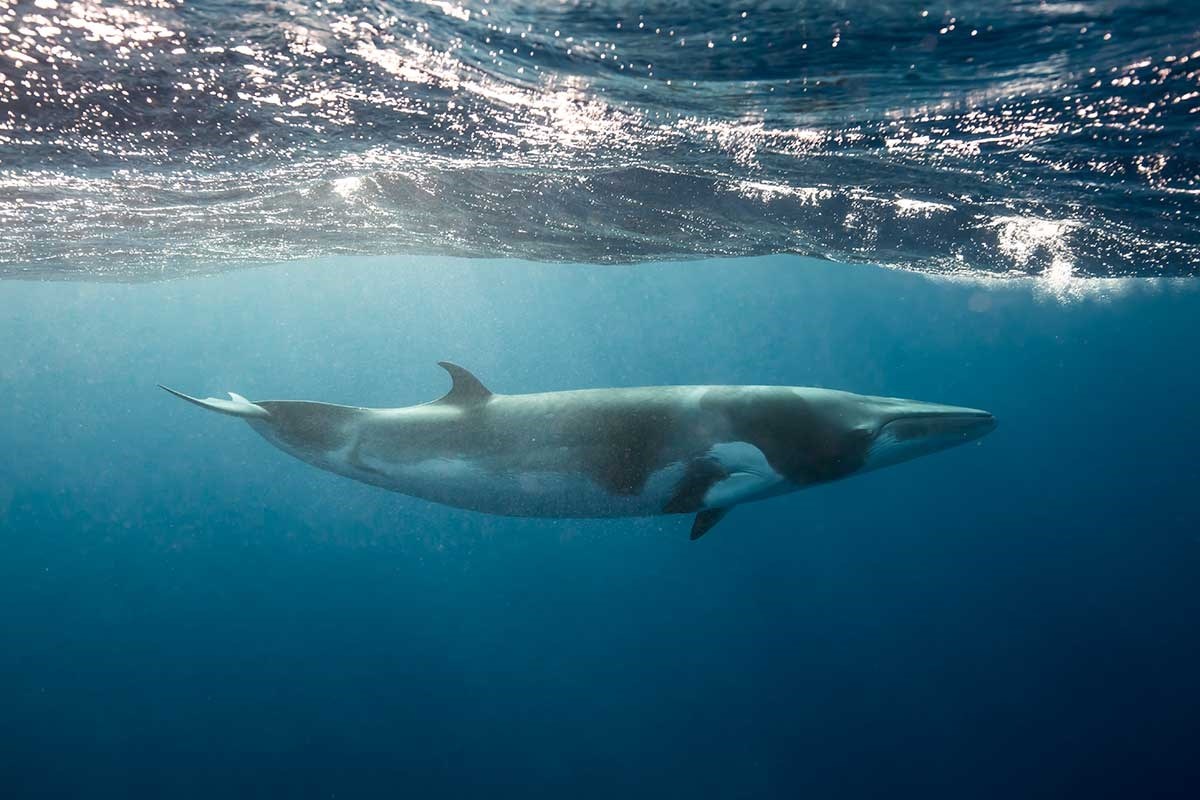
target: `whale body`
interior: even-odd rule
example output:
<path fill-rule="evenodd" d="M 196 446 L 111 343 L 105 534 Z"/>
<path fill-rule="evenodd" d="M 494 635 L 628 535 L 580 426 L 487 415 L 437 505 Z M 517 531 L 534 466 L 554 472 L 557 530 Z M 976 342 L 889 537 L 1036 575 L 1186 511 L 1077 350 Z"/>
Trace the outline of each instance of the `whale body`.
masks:
<path fill-rule="evenodd" d="M 987 411 L 810 387 L 762 386 L 669 386 L 595 389 L 514 395 L 494 394 L 466 369 L 448 362 L 439 362 L 450 374 L 453 388 L 441 399 L 413 407 L 375 409 L 302 401 L 250 401 L 231 392 L 230 399 L 195 398 L 163 386 L 166 391 L 204 408 L 241 418 L 272 444 L 308 464 L 369 484 L 446 505 L 499 515 L 549 517 L 604 517 L 695 514 L 690 538 L 698 539 L 736 505 L 772 497 L 899 462 L 976 439 L 995 428 L 995 418 Z"/>

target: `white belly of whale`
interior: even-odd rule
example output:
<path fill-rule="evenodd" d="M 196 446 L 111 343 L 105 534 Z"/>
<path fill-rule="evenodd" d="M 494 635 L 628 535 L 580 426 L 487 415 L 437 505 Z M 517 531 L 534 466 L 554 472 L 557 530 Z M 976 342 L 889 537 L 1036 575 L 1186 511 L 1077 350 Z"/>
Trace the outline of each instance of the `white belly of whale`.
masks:
<path fill-rule="evenodd" d="M 337 471 L 397 492 L 452 506 L 501 515 L 559 517 L 603 517 L 659 515 L 670 499 L 684 472 L 682 464 L 671 464 L 651 474 L 640 492 L 633 494 L 613 494 L 582 474 L 557 471 L 507 471 L 491 469 L 471 460 L 454 458 L 436 458 L 404 463 L 389 463 L 367 458 L 361 462 L 369 471 L 363 474 L 348 464 Z"/>
<path fill-rule="evenodd" d="M 437 457 L 401 462 L 375 456 L 354 445 L 316 456 L 294 452 L 296 456 L 322 468 L 396 492 L 455 507 L 509 516 L 599 518 L 661 515 L 676 494 L 688 471 L 684 463 L 674 462 L 650 474 L 638 493 L 612 493 L 581 472 L 557 470 L 512 470 L 494 462 L 485 463 L 460 457 Z M 722 508 L 788 491 L 786 481 L 771 468 L 761 450 L 747 442 L 735 441 L 715 443 L 705 455 L 724 469 L 727 476 L 713 483 L 701 498 L 701 508 Z"/>

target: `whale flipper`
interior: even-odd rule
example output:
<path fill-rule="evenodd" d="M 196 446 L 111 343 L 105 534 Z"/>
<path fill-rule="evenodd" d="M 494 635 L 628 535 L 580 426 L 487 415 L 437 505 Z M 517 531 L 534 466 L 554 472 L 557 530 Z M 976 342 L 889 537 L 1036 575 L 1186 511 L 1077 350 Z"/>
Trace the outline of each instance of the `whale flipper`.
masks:
<path fill-rule="evenodd" d="M 705 496 L 712 487 L 728 477 L 729 473 L 719 462 L 712 458 L 705 456 L 693 460 L 688 463 L 683 476 L 677 484 L 671 497 L 663 508 L 663 513 L 687 513 L 703 508 Z"/>
<path fill-rule="evenodd" d="M 448 393 L 435 402 L 439 404 L 465 406 L 471 406 L 485 403 L 494 395 L 473 374 L 464 368 L 451 362 L 442 361 L 437 364 L 442 367 L 450 374 L 452 381 L 452 387 Z"/>
<path fill-rule="evenodd" d="M 727 510 L 738 504 L 769 495 L 782 480 L 759 449 L 748 443 L 735 441 L 715 444 L 705 455 L 688 461 L 683 475 L 676 485 L 671 497 L 663 508 L 663 513 L 682 513 L 699 512 L 692 534 L 694 540 L 716 524 Z M 704 514 L 714 514 L 721 513 L 702 520 Z"/>
<path fill-rule="evenodd" d="M 230 393 L 230 401 L 217 398 L 209 398 L 201 399 L 193 397 L 159 384 L 160 388 L 179 398 L 204 408 L 228 415 L 245 418 L 262 418 L 270 416 L 269 412 L 264 408 L 249 401 L 245 398 L 235 393 Z"/>
<path fill-rule="evenodd" d="M 694 541 L 698 539 L 714 526 L 719 523 L 728 512 L 729 508 L 717 508 L 702 511 L 697 514 L 694 520 L 690 536 L 690 540 Z"/>

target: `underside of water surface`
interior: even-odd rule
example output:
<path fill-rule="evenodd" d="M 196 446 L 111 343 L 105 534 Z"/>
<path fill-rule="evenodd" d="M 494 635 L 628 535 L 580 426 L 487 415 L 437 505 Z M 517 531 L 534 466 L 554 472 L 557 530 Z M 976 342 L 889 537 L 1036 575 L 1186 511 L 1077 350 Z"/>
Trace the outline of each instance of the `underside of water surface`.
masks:
<path fill-rule="evenodd" d="M 1192 5 L 1152 0 L 929 4 L 873 0 L 756 4 L 442 1 L 195 2 L 133 0 L 117 3 L 6 0 L 0 4 L 0 277 L 145 280 L 295 259 L 337 255 L 431 254 L 597 263 L 790 253 L 939 273 L 1066 278 L 1191 276 L 1199 266 L 1200 16 Z"/>

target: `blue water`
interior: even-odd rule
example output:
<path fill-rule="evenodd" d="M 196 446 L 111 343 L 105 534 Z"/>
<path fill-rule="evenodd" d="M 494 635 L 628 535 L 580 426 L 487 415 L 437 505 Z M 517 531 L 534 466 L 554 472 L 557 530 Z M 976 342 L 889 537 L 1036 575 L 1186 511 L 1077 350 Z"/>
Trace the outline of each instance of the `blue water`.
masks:
<path fill-rule="evenodd" d="M 149 279 L 321 256 L 439 254 L 588 263 L 787 253 L 941 273 L 982 272 L 995 275 L 1188 276 L 1200 269 L 1200 136 L 1200 5 L 1190 0 L 952 0 L 936 5 L 905 0 L 813 0 L 801 3 L 427 0 L 234 0 L 87 2 L 24 0 L 0 5 L 0 276 Z"/>
<path fill-rule="evenodd" d="M 441 258 L 339 259 L 134 286 L 99 283 L 0 283 L 0 453 L 0 782 L 5 797 L 837 797 L 1195 797 L 1200 543 L 1196 336 L 1200 297 L 1193 284 L 1126 283 L 1064 303 L 1035 284 L 982 285 L 782 256 L 609 268 Z M 1001 423 L 981 442 L 787 497 L 740 507 L 699 542 L 689 542 L 687 516 L 601 521 L 503 519 L 440 507 L 321 473 L 273 449 L 239 421 L 198 411 L 154 387 L 387 406 L 423 402 L 446 390 L 438 359 L 462 362 L 499 392 L 670 383 L 774 383 L 824 386 L 986 407 Z"/>
<path fill-rule="evenodd" d="M 1200 470 L 1200 358 L 1200 4 L 1159 0 L 950 0 L 816 0 L 800 3 L 424 0 L 0 0 L 0 797 L 1026 798 L 1198 797 Z M 274 450 L 239 421 L 203 413 L 155 388 L 391 407 L 427 401 L 445 392 L 444 358 L 467 366 L 498 392 L 667 384 L 806 384 L 988 409 L 1000 426 L 980 442 L 839 483 L 740 508 L 697 543 L 686 516 L 595 521 L 498 518 L 440 507 L 321 473 Z"/>

